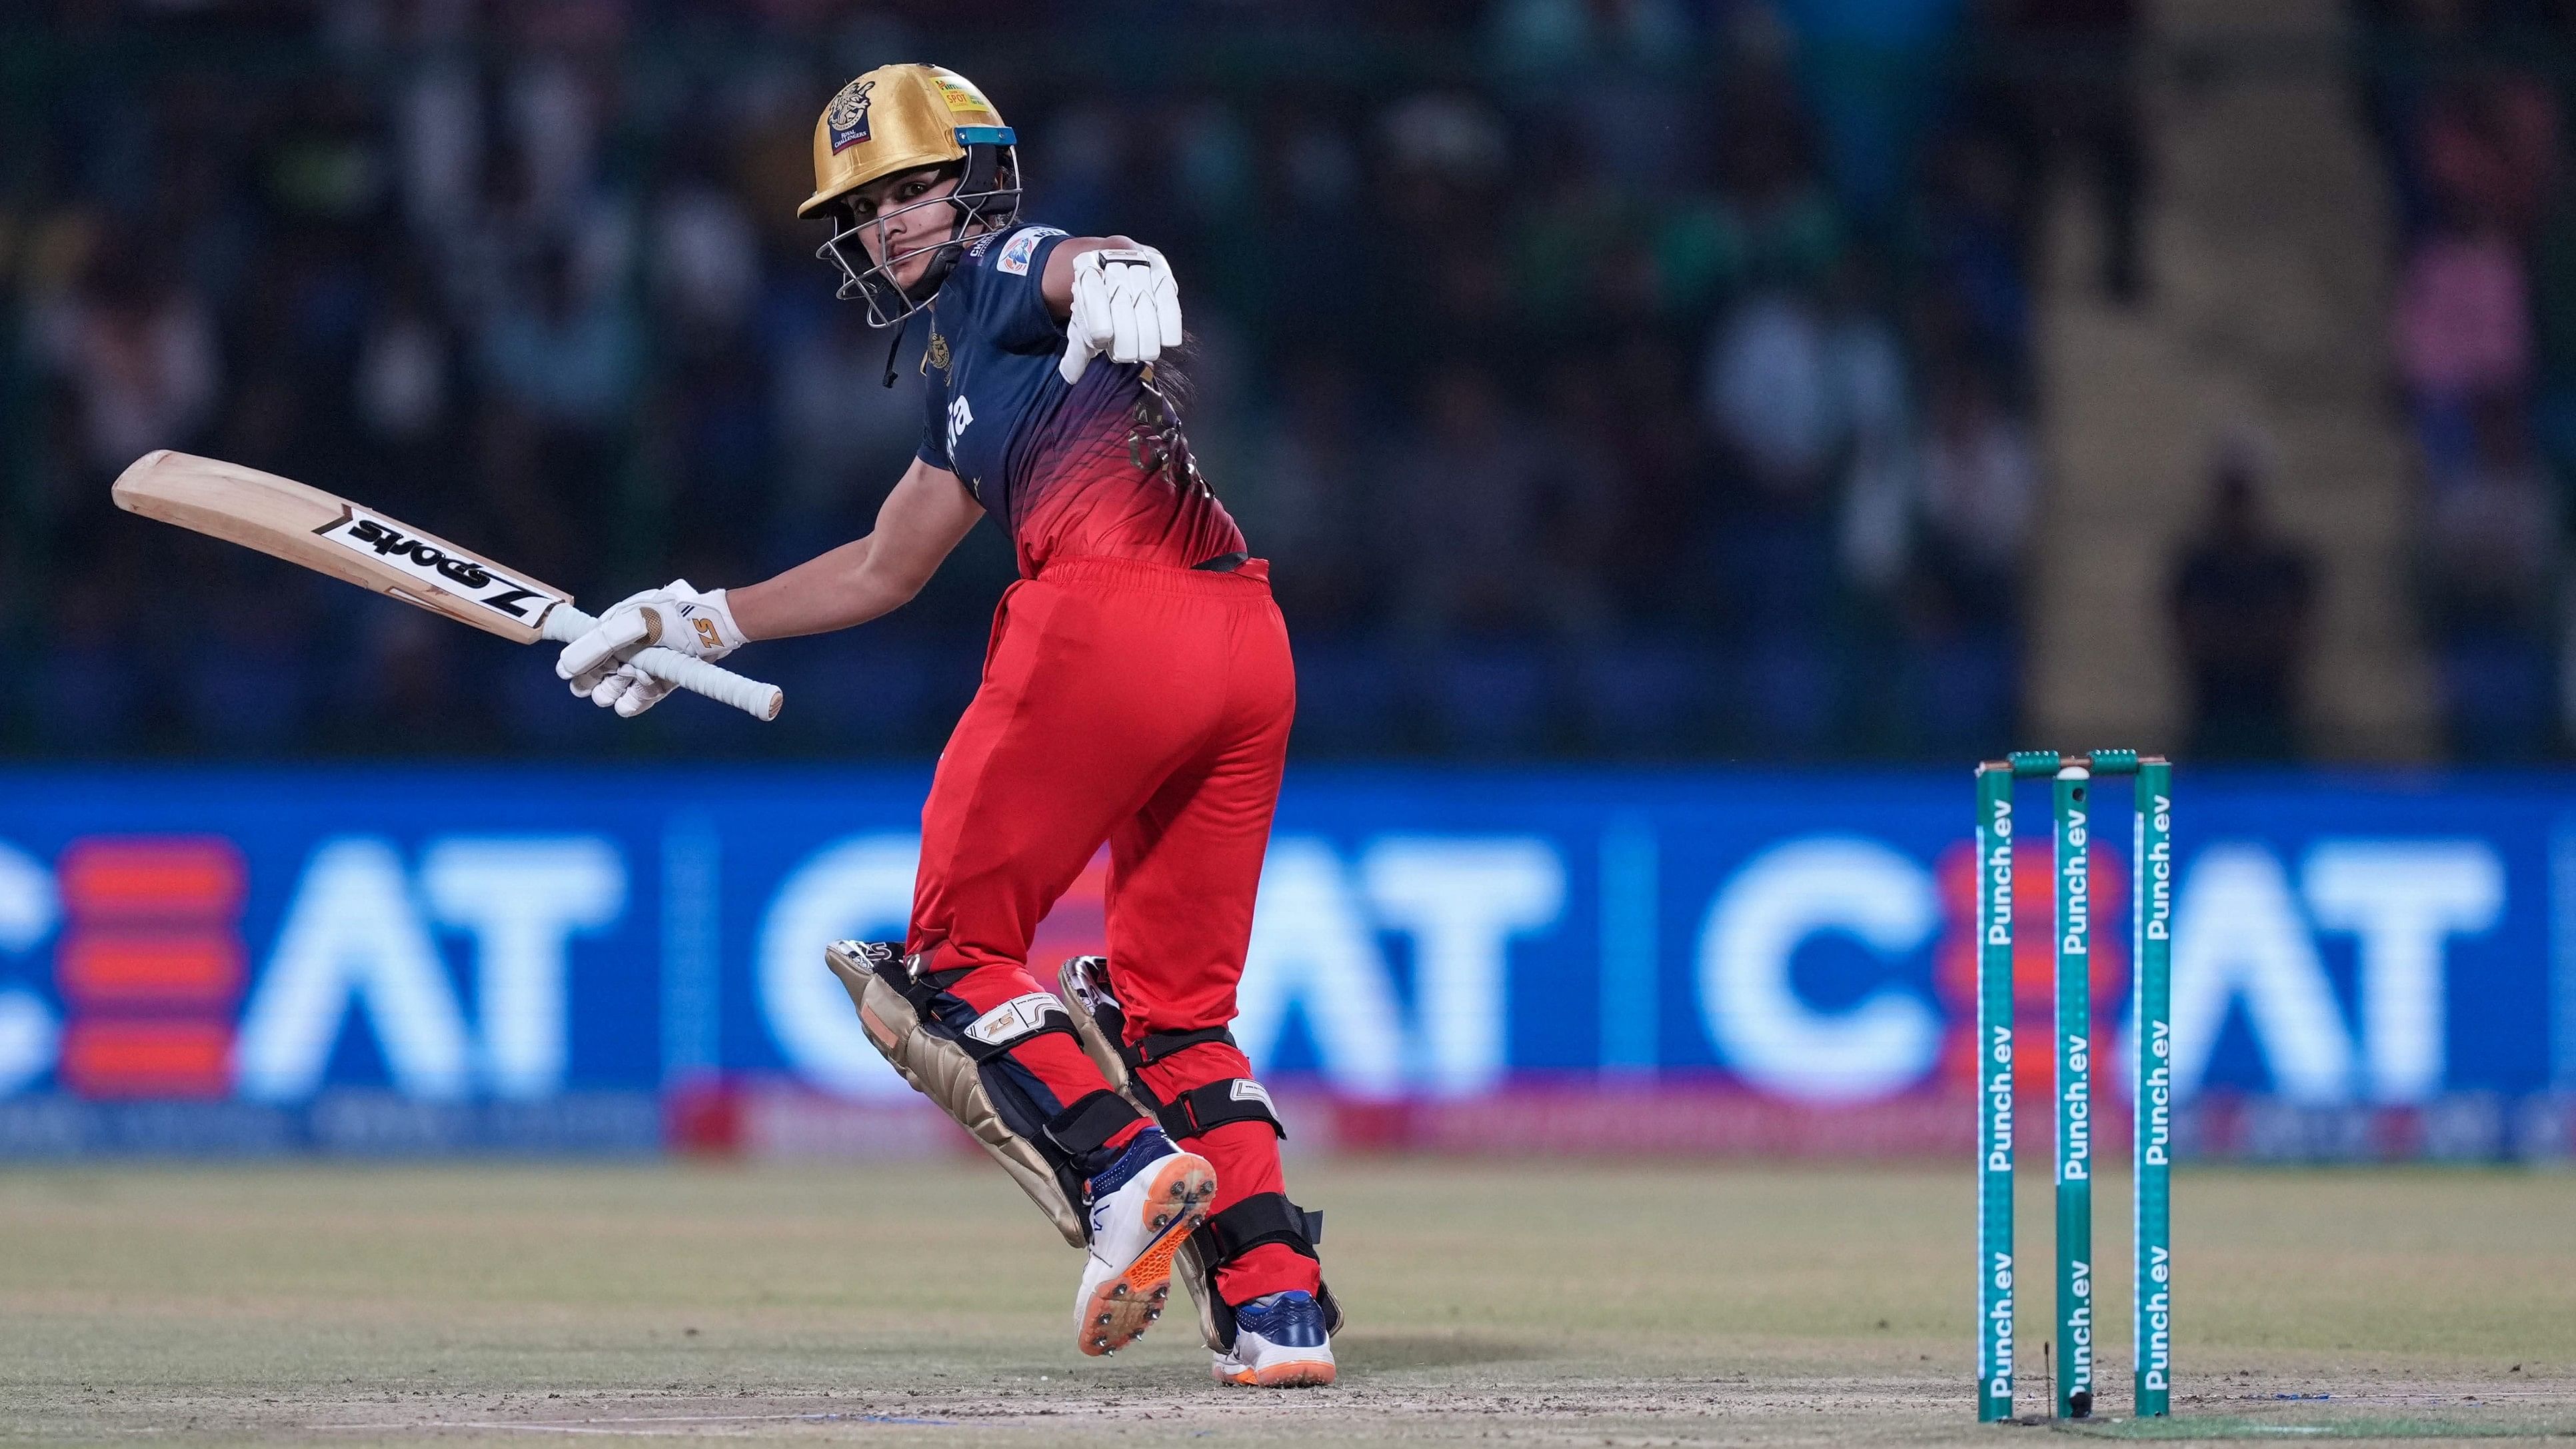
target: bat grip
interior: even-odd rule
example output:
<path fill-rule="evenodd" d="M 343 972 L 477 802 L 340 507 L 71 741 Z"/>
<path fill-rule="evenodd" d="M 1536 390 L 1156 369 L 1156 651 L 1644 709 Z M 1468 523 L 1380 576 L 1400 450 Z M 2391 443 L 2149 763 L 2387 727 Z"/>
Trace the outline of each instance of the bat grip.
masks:
<path fill-rule="evenodd" d="M 777 686 L 747 678 L 709 662 L 660 646 L 651 646 L 637 653 L 630 662 L 648 676 L 734 707 L 763 720 L 775 720 L 783 706 L 783 693 Z M 545 638 L 554 642 L 570 642 L 596 625 L 597 619 L 566 601 L 547 611 L 541 628 Z"/>

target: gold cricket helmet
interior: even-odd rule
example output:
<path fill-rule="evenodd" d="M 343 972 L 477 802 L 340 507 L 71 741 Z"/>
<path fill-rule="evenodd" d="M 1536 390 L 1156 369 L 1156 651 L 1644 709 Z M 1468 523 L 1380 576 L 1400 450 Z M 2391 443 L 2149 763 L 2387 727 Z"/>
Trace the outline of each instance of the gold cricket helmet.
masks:
<path fill-rule="evenodd" d="M 897 63 L 876 68 L 852 80 L 836 94 L 817 120 L 813 136 L 815 191 L 796 211 L 803 218 L 873 180 L 913 169 L 970 161 L 970 147 L 1013 147 L 1016 138 L 991 103 L 973 83 L 947 68 L 917 63 Z"/>

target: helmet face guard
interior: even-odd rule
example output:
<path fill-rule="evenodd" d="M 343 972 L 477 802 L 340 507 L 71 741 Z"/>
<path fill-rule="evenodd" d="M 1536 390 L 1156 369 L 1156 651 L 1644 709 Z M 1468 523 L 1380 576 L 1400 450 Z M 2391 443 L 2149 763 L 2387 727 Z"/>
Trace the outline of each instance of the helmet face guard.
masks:
<path fill-rule="evenodd" d="M 859 220 L 853 207 L 837 206 L 830 213 L 837 229 L 814 254 L 842 273 L 836 296 L 841 300 L 864 299 L 871 328 L 894 326 L 929 304 L 971 240 L 1007 229 L 1017 218 L 1021 198 L 1015 146 L 1006 141 L 968 145 L 957 189 L 946 195 L 926 198 Z M 947 207 L 954 213 L 946 237 L 896 252 L 886 225 L 896 218 L 933 207 Z M 930 257 L 924 275 L 907 289 L 897 281 L 896 273 L 915 258 Z"/>

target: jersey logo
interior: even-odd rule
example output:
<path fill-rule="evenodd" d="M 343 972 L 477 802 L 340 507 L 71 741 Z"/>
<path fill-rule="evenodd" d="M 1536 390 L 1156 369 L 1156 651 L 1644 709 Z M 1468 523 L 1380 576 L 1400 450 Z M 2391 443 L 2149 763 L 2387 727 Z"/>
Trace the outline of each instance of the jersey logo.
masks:
<path fill-rule="evenodd" d="M 950 405 L 947 416 L 947 446 L 953 461 L 959 438 L 974 419 L 967 398 L 961 395 L 955 398 Z"/>
<path fill-rule="evenodd" d="M 934 367 L 944 372 L 950 368 L 950 353 L 943 336 L 934 329 L 930 333 L 923 364 L 925 370 Z"/>
<path fill-rule="evenodd" d="M 1060 229 L 1045 227 L 1031 227 L 1014 234 L 999 254 L 995 263 L 996 270 L 1008 274 L 1024 276 L 1028 274 L 1038 242 L 1048 237 L 1066 235 Z"/>
<path fill-rule="evenodd" d="M 871 139 L 869 121 L 870 96 L 874 80 L 854 80 L 836 95 L 826 113 L 826 122 L 834 154 Z"/>

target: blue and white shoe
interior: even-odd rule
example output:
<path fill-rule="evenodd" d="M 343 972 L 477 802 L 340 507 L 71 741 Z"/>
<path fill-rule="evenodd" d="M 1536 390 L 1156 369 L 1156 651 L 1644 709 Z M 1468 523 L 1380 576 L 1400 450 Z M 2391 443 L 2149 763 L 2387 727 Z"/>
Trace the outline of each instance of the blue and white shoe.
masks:
<path fill-rule="evenodd" d="M 1249 1386 L 1276 1387 L 1322 1386 L 1334 1383 L 1336 1372 L 1324 1311 L 1313 1295 L 1299 1289 L 1269 1294 L 1234 1308 L 1236 1335 L 1232 1349 L 1216 1353 L 1211 1372 L 1219 1382 Z"/>
<path fill-rule="evenodd" d="M 1160 1317 L 1168 1299 L 1173 1255 L 1204 1219 L 1217 1187 L 1215 1171 L 1204 1157 L 1175 1148 L 1162 1131 L 1149 1127 L 1138 1134 L 1117 1160 L 1088 1183 L 1091 1244 L 1076 1303 L 1077 1346 L 1085 1355 L 1102 1356 L 1127 1346 Z"/>

